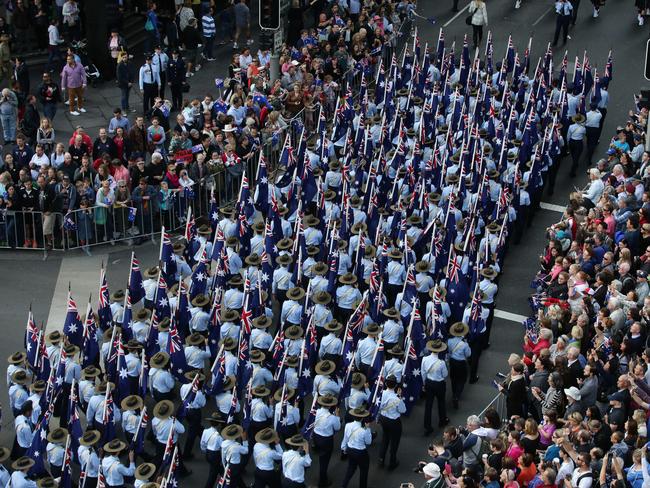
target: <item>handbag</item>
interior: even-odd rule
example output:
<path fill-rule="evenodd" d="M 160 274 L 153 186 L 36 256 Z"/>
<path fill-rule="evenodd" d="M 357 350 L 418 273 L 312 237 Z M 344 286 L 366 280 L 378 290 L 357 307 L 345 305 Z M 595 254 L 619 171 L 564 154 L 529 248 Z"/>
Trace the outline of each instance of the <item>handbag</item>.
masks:
<path fill-rule="evenodd" d="M 146 22 L 144 27 L 146 31 L 152 31 L 154 30 L 154 26 L 153 23 L 149 17 Z"/>
<path fill-rule="evenodd" d="M 472 25 L 472 21 L 473 15 L 472 13 L 471 15 L 467 16 L 465 20 L 466 25 Z"/>

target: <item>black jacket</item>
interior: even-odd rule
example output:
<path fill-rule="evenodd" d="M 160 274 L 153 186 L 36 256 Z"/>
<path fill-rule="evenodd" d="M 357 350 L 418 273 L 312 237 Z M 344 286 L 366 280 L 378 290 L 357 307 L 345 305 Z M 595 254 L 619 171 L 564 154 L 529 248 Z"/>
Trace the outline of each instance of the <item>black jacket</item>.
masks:
<path fill-rule="evenodd" d="M 175 62 L 172 58 L 169 62 L 167 72 L 167 81 L 173 85 L 180 85 L 185 83 L 186 77 L 186 67 L 184 61 L 179 57 Z"/>
<path fill-rule="evenodd" d="M 36 141 L 36 135 L 38 128 L 40 125 L 40 115 L 36 106 L 32 104 L 28 104 L 24 115 L 23 122 L 23 129 L 26 135 L 29 139 L 33 145 Z"/>
<path fill-rule="evenodd" d="M 128 88 L 128 83 L 133 83 L 134 77 L 133 73 L 130 66 L 128 62 L 121 62 L 117 64 L 116 73 L 117 83 L 119 88 Z"/>
<path fill-rule="evenodd" d="M 56 103 L 61 101 L 61 94 L 59 86 L 55 82 L 46 83 L 41 83 L 38 88 L 37 95 L 39 100 L 42 104 L 49 103 Z"/>
<path fill-rule="evenodd" d="M 514 415 L 523 416 L 524 412 L 524 409 L 527 397 L 526 392 L 526 385 L 525 380 L 522 376 L 521 378 L 510 382 L 506 390 L 503 391 L 506 393 L 506 399 L 507 417 L 509 418 Z"/>

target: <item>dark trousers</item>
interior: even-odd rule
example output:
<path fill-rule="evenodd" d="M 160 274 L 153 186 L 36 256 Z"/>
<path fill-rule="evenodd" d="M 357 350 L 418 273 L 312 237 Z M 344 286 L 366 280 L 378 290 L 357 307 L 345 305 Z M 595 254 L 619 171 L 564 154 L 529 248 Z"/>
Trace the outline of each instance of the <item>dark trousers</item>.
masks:
<path fill-rule="evenodd" d="M 401 419 L 390 419 L 380 415 L 380 424 L 382 427 L 383 433 L 380 454 L 380 460 L 385 460 L 386 454 L 389 449 L 390 457 L 389 466 L 394 466 L 397 462 L 397 452 L 401 438 L 402 432 L 402 426 Z"/>
<path fill-rule="evenodd" d="M 158 96 L 158 85 L 155 83 L 143 83 L 143 114 L 145 114 L 152 108 L 155 97 Z"/>
<path fill-rule="evenodd" d="M 163 99 L 164 99 L 165 95 L 165 88 L 167 84 L 166 72 L 162 72 L 160 73 L 160 77 L 161 83 L 159 89 L 159 97 Z"/>
<path fill-rule="evenodd" d="M 483 36 L 483 26 L 481 25 L 473 25 L 472 23 L 473 37 L 473 41 L 474 47 L 476 47 L 481 43 Z"/>
<path fill-rule="evenodd" d="M 580 2 L 580 0 L 570 0 L 570 4 L 571 3 L 573 7 L 571 19 L 571 26 L 575 26 L 577 18 Z"/>
<path fill-rule="evenodd" d="M 242 476 L 243 474 L 243 464 L 230 464 L 231 474 L 231 482 L 230 486 L 233 487 L 244 488 L 248 488 L 244 481 Z"/>
<path fill-rule="evenodd" d="M 438 410 L 439 424 L 442 424 L 447 419 L 446 404 L 446 381 L 434 381 L 426 380 L 425 385 L 425 401 L 424 424 L 425 430 L 432 430 L 432 424 L 431 420 L 432 416 L 432 411 L 434 400 L 437 400 Z"/>
<path fill-rule="evenodd" d="M 190 409 L 187 414 L 186 418 L 188 425 L 185 446 L 183 453 L 186 458 L 192 455 L 193 448 L 196 438 L 200 435 L 201 431 L 201 419 L 202 417 L 200 409 Z"/>
<path fill-rule="evenodd" d="M 314 433 L 312 437 L 317 452 L 319 457 L 319 484 L 323 484 L 327 482 L 328 478 L 327 473 L 334 445 L 333 436 L 324 437 Z"/>
<path fill-rule="evenodd" d="M 555 157 L 551 166 L 548 173 L 547 185 L 547 189 L 548 195 L 553 195 L 554 191 L 554 188 L 558 171 L 561 163 L 561 157 Z"/>
<path fill-rule="evenodd" d="M 281 484 L 282 488 L 303 488 L 306 486 L 304 482 L 300 483 L 289 479 L 285 477 L 282 477 L 282 479 Z"/>
<path fill-rule="evenodd" d="M 359 488 L 367 488 L 368 473 L 369 467 L 369 456 L 367 450 L 360 450 L 348 448 L 347 452 L 348 460 L 348 464 L 341 487 L 343 488 L 347 488 L 348 484 L 358 468 L 360 472 Z"/>
<path fill-rule="evenodd" d="M 572 160 L 571 172 L 571 176 L 575 176 L 578 166 L 582 152 L 583 152 L 584 144 L 582 140 L 577 140 L 569 139 L 569 148 Z"/>
<path fill-rule="evenodd" d="M 592 164 L 592 159 L 599 141 L 600 130 L 599 127 L 586 127 L 587 149 L 587 163 L 590 167 Z"/>
<path fill-rule="evenodd" d="M 172 84 L 170 88 L 172 96 L 172 105 L 175 110 L 182 110 L 183 99 L 182 84 Z"/>
<path fill-rule="evenodd" d="M 255 470 L 253 488 L 279 488 L 281 485 L 281 477 L 280 472 L 275 470 L 267 471 L 261 470 L 257 468 Z"/>
<path fill-rule="evenodd" d="M 220 453 L 213 451 L 206 451 L 206 460 L 208 464 L 209 468 L 209 472 L 205 483 L 204 488 L 214 488 L 219 476 L 223 469 L 222 466 Z"/>
<path fill-rule="evenodd" d="M 450 370 L 450 374 L 452 389 L 452 395 L 455 400 L 459 400 L 464 388 L 465 384 L 467 380 L 467 365 L 466 361 L 462 360 L 463 361 L 451 359 L 449 361 Z"/>
<path fill-rule="evenodd" d="M 470 381 L 476 379 L 477 375 L 478 367 L 481 354 L 485 344 L 486 334 L 485 332 L 472 339 L 469 339 L 468 343 L 470 347 L 471 351 L 470 362 Z"/>
<path fill-rule="evenodd" d="M 568 33 L 569 24 L 571 20 L 571 16 L 556 15 L 556 25 L 553 43 L 554 47 L 557 44 L 560 34 L 562 30 L 563 44 L 566 44 Z"/>
<path fill-rule="evenodd" d="M 493 320 L 494 318 L 494 314 L 495 302 L 488 304 L 483 304 L 483 306 L 489 308 L 489 313 L 488 317 L 486 321 L 486 337 L 484 346 L 489 343 Z M 520 221 L 520 215 L 517 216 L 517 221 L 515 222 L 520 222 L 522 227 L 528 223 L 530 215 L 528 211 L 530 206 L 520 206 L 521 216 L 521 222 Z"/>
<path fill-rule="evenodd" d="M 130 87 L 126 87 L 120 88 L 121 96 L 121 109 L 125 112 L 129 110 L 129 103 Z"/>

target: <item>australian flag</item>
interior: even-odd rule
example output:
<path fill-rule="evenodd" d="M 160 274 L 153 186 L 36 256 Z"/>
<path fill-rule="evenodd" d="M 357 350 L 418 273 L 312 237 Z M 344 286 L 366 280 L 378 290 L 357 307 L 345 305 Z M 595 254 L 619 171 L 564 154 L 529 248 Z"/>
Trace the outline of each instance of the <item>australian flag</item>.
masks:
<path fill-rule="evenodd" d="M 266 160 L 263 154 L 263 151 L 260 151 L 257 179 L 255 205 L 260 212 L 265 216 L 268 214 L 268 175 L 266 165 Z"/>
<path fill-rule="evenodd" d="M 85 322 L 83 326 L 83 345 L 81 349 L 82 357 L 82 369 L 90 365 L 98 365 L 99 349 L 99 344 L 97 338 L 97 326 L 94 315 L 90 302 L 88 304 Z"/>
<path fill-rule="evenodd" d="M 118 403 L 131 394 L 128 372 L 124 351 L 124 347 L 121 340 L 118 345 L 117 354 L 117 375 L 115 379 L 117 398 Z"/>
<path fill-rule="evenodd" d="M 219 352 L 217 357 L 213 363 L 211 370 L 211 386 L 206 392 L 206 396 L 215 396 L 223 391 L 223 385 L 226 378 L 225 367 L 225 353 L 222 347 Z"/>
<path fill-rule="evenodd" d="M 25 346 L 27 357 L 27 362 L 34 371 L 37 366 L 40 332 L 35 323 L 31 309 L 30 308 L 28 315 L 25 337 Z"/>
<path fill-rule="evenodd" d="M 136 431 L 132 439 L 130 449 L 134 451 L 137 454 L 141 454 L 144 450 L 144 446 L 145 436 L 149 420 L 148 417 L 146 406 L 144 406 L 141 412 Z"/>
<path fill-rule="evenodd" d="M 170 371 L 177 379 L 183 383 L 188 382 L 184 375 L 189 368 L 185 356 L 181 338 L 178 332 L 174 318 L 172 319 L 169 333 L 169 337 L 167 347 L 167 352 L 170 357 L 170 364 L 171 366 Z"/>
<path fill-rule="evenodd" d="M 139 262 L 134 253 L 132 253 L 130 272 L 128 283 L 128 287 L 131 303 L 136 304 L 144 298 L 145 293 L 142 276 L 140 269 Z"/>
<path fill-rule="evenodd" d="M 78 384 L 75 379 L 71 389 L 68 413 L 69 411 L 68 428 L 71 435 L 71 446 L 73 454 L 73 458 L 78 462 L 78 455 L 77 451 L 79 446 L 79 439 L 83 436 L 83 431 L 80 420 L 78 410 Z"/>
<path fill-rule="evenodd" d="M 123 339 L 127 342 L 133 338 L 132 326 L 132 301 L 130 291 L 127 287 L 125 298 L 125 303 L 122 321 L 122 335 Z"/>
<path fill-rule="evenodd" d="M 169 283 L 173 283 L 175 280 L 175 275 L 177 271 L 177 266 L 174 257 L 173 248 L 170 237 L 163 227 L 161 235 L 161 246 L 160 255 L 161 269 L 164 277 Z"/>
<path fill-rule="evenodd" d="M 102 425 L 103 423 L 104 428 L 102 440 L 102 445 L 111 441 L 116 437 L 115 429 L 114 414 L 114 406 L 111 388 L 107 388 L 104 401 L 103 420 Z"/>
<path fill-rule="evenodd" d="M 403 398 L 408 415 L 419 398 L 423 383 L 421 372 L 421 359 L 417 353 L 410 339 L 407 341 L 408 345 L 406 358 L 403 370 L 402 380 L 403 382 Z"/>
<path fill-rule="evenodd" d="M 207 269 L 208 262 L 207 259 L 206 248 L 202 250 L 201 258 L 194 271 L 191 277 L 190 292 L 190 299 L 192 300 L 200 294 L 206 294 L 207 285 L 209 276 Z"/>
<path fill-rule="evenodd" d="M 317 406 L 317 395 L 314 395 L 310 410 L 301 431 L 302 436 L 309 441 L 311 438 L 315 425 L 315 421 Z"/>
<path fill-rule="evenodd" d="M 99 325 L 102 331 L 104 331 L 111 327 L 113 318 L 110 306 L 110 295 L 104 268 L 102 267 L 101 273 L 99 294 L 98 307 L 97 313 L 99 318 Z"/>
<path fill-rule="evenodd" d="M 193 403 L 199 390 L 199 374 L 196 374 L 192 382 L 190 387 L 178 408 L 176 413 L 176 417 L 178 420 L 182 420 L 185 418 L 190 407 Z"/>
<path fill-rule="evenodd" d="M 50 402 L 49 406 L 40 421 L 36 426 L 33 436 L 31 445 L 25 455 L 35 461 L 35 463 L 29 471 L 30 476 L 38 477 L 47 473 L 45 466 L 45 461 L 47 457 L 46 447 L 47 449 L 47 438 L 49 431 L 49 422 L 53 412 L 54 406 L 54 402 Z"/>
<path fill-rule="evenodd" d="M 155 297 L 156 298 L 154 308 L 158 320 L 171 317 L 171 310 L 168 299 L 167 294 L 167 283 L 164 277 L 160 273 L 158 280 L 157 289 Z"/>
<path fill-rule="evenodd" d="M 69 342 L 81 348 L 83 344 L 83 326 L 80 319 L 75 301 L 73 299 L 69 290 L 67 302 L 67 311 L 63 330 Z"/>
<path fill-rule="evenodd" d="M 65 448 L 62 468 L 60 481 L 58 486 L 62 488 L 72 488 L 73 485 L 72 480 L 73 475 L 71 469 L 72 452 L 71 445 L 71 436 L 72 435 L 68 434 Z"/>

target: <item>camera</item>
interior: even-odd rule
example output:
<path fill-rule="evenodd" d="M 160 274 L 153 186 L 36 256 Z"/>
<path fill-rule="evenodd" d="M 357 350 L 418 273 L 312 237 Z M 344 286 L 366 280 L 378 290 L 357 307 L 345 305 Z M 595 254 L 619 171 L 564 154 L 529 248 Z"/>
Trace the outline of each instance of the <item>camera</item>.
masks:
<path fill-rule="evenodd" d="M 423 473 L 423 469 L 426 464 L 425 462 L 420 461 L 416 467 L 414 469 L 413 467 L 413 472 L 418 473 Z"/>

